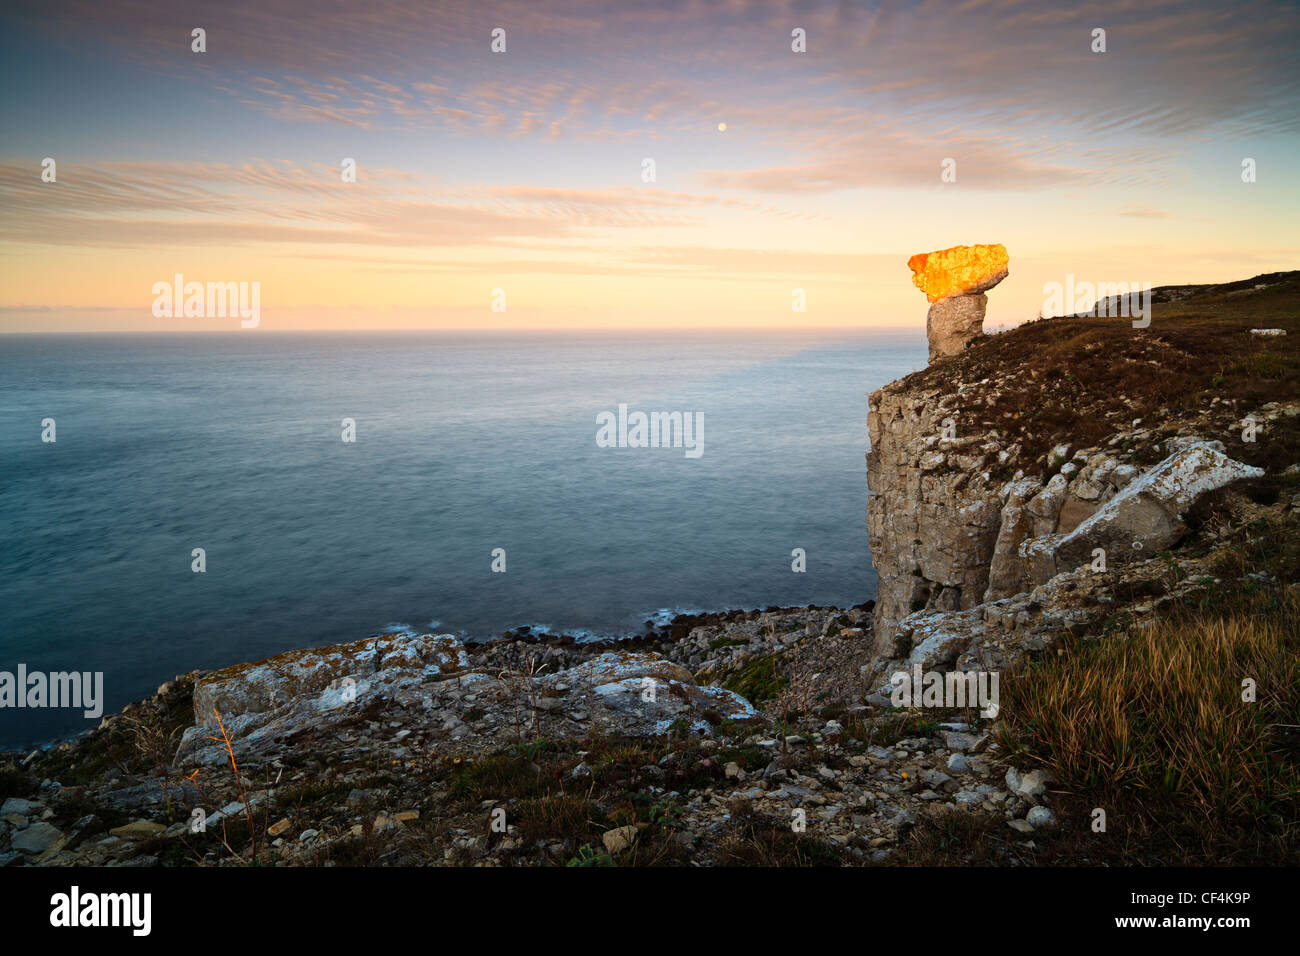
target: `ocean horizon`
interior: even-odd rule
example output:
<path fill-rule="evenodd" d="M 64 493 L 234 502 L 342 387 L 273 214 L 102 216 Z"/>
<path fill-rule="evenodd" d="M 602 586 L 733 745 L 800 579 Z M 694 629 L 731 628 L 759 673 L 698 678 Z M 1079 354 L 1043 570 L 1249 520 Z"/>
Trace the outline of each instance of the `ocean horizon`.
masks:
<path fill-rule="evenodd" d="M 23 334 L 0 339 L 0 670 L 104 672 L 104 713 L 148 694 L 175 675 L 398 629 L 446 631 L 479 641 L 522 626 L 590 639 L 636 635 L 678 613 L 772 606 L 862 603 L 876 594 L 864 520 L 867 393 L 926 364 L 924 330 L 747 330 L 650 332 L 306 332 Z M 598 417 L 619 418 L 621 445 L 637 412 L 670 413 L 703 426 L 678 447 L 601 447 Z M 26 745 L 69 736 L 98 723 L 71 709 L 0 710 L 0 745 Z M 44 420 L 55 420 L 55 442 L 42 441 Z M 792 571 L 796 549 L 804 549 L 806 571 Z"/>

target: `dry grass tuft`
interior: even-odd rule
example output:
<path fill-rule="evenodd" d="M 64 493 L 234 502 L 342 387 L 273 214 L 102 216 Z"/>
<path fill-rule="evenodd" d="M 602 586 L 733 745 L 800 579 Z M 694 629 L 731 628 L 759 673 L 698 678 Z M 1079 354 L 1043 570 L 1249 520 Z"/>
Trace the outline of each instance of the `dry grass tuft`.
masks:
<path fill-rule="evenodd" d="M 1171 820 L 1222 833 L 1240 827 L 1263 830 L 1292 841 L 1300 834 L 1296 813 L 1300 798 L 1300 602 L 1293 592 L 1285 596 L 1260 595 L 1254 610 L 1243 602 L 1228 610 L 1178 612 L 1120 636 L 1075 645 L 1065 653 L 1031 664 L 1003 691 L 1003 742 L 1017 757 L 1048 766 L 1066 788 L 1100 806 L 1123 807 L 1146 818 L 1154 829 Z M 1243 680 L 1255 681 L 1256 701 L 1243 701 Z"/>

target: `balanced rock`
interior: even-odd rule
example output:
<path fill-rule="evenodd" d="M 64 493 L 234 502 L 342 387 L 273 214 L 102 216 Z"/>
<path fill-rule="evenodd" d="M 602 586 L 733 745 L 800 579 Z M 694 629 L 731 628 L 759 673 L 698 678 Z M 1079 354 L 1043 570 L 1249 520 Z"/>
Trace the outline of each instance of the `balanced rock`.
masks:
<path fill-rule="evenodd" d="M 982 326 L 987 304 L 986 291 L 994 287 L 1008 275 L 1008 253 L 1000 243 L 957 247 L 912 256 L 907 263 L 913 274 L 913 282 L 932 304 L 927 317 L 927 335 L 930 361 L 959 353 L 983 334 Z"/>
<path fill-rule="evenodd" d="M 958 246 L 929 253 L 919 253 L 909 258 L 908 265 L 913 272 L 913 283 L 926 294 L 929 302 L 934 303 L 943 299 L 986 292 L 1008 276 L 1008 252 L 1002 244 L 979 244 L 970 246 Z"/>

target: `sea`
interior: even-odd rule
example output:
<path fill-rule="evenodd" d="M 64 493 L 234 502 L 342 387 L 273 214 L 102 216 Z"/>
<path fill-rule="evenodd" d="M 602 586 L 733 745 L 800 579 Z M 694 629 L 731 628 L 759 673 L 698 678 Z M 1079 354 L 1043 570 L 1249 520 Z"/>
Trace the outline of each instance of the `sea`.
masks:
<path fill-rule="evenodd" d="M 926 364 L 926 342 L 921 329 L 506 333 L 414 332 L 0 335 L 0 671 L 101 673 L 103 713 L 112 713 L 179 674 L 402 629 L 456 633 L 478 641 L 523 626 L 590 639 L 640 634 L 680 612 L 773 606 L 859 604 L 876 594 L 865 524 L 868 392 Z M 2 707 L 0 747 L 28 746 L 73 735 L 99 723 L 78 709 Z M 689 415 L 696 447 L 634 447 L 636 440 L 598 442 L 599 422 L 641 411 Z"/>

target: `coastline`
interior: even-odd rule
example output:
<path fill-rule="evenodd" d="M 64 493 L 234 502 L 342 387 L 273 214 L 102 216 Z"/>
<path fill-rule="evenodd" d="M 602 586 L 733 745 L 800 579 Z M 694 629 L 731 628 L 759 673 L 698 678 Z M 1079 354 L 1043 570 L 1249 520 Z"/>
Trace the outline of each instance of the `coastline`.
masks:
<path fill-rule="evenodd" d="M 369 640 L 388 635 L 415 636 L 432 633 L 450 633 L 471 649 L 486 649 L 494 645 L 525 641 L 543 647 L 577 648 L 592 656 L 612 650 L 636 650 L 647 649 L 684 638 L 693 627 L 723 624 L 750 615 L 765 613 L 794 613 L 807 610 L 839 610 L 832 605 L 768 606 L 758 608 L 729 607 L 711 610 L 677 610 L 661 609 L 645 619 L 646 630 L 639 634 L 615 635 L 597 635 L 580 629 L 576 631 L 550 630 L 540 625 L 521 625 L 494 636 L 477 637 L 457 632 L 442 632 L 435 621 L 426 629 L 416 628 L 394 621 L 369 635 Z M 103 726 L 105 720 L 115 714 L 104 713 L 99 725 L 87 727 L 73 734 L 57 736 L 47 740 L 0 745 L 0 760 L 24 760 L 35 753 L 49 752 L 65 744 L 72 744 Z M 193 679 L 223 667 L 189 671 L 161 681 L 160 686 L 188 678 Z M 267 659 L 328 645 L 311 645 L 270 654 Z M 153 694 L 127 703 L 118 713 L 129 712 Z M 246 662 L 232 661 L 226 667 Z"/>
<path fill-rule="evenodd" d="M 519 628 L 486 643 L 401 631 L 180 676 L 82 736 L 1 764 L 0 865 L 270 866 L 1059 865 L 1117 866 L 1297 861 L 1300 770 L 1288 732 L 1300 697 L 1300 273 L 1227 291 L 1213 287 L 1179 300 L 1156 334 L 1136 334 L 1125 320 L 1053 318 L 982 340 L 870 395 L 867 519 L 879 598 L 850 608 L 811 606 L 682 614 L 636 638 L 601 642 Z M 1094 809 L 1106 809 L 1122 840 L 1097 840 Z M 1205 371 L 1208 348 L 1224 358 L 1219 374 Z M 1236 768 L 1233 788 L 1219 786 L 1222 766 Z"/>

